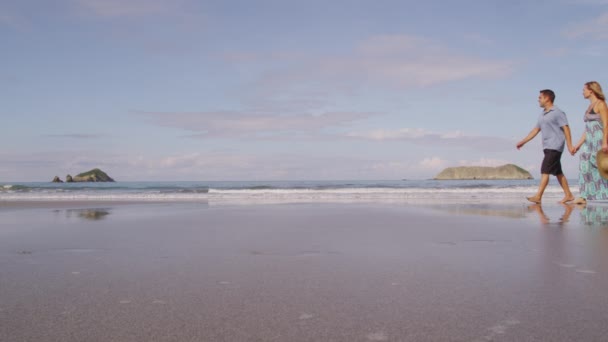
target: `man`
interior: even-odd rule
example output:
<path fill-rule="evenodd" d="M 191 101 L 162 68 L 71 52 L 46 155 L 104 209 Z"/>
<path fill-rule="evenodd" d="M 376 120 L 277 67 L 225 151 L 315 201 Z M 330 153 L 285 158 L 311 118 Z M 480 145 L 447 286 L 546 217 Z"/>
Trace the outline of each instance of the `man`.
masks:
<path fill-rule="evenodd" d="M 566 203 L 575 199 L 569 188 L 567 180 L 562 171 L 561 162 L 561 156 L 564 149 L 564 143 L 566 142 L 568 146 L 568 150 L 572 151 L 571 135 L 566 116 L 566 114 L 558 108 L 554 106 L 555 94 L 551 89 L 541 90 L 538 98 L 539 104 L 544 110 L 540 115 L 537 124 L 527 136 L 516 145 L 518 150 L 535 137 L 540 131 L 542 134 L 542 140 L 544 153 L 544 157 L 541 167 L 541 181 L 536 195 L 527 198 L 530 202 L 540 203 L 544 192 L 549 182 L 549 175 L 555 175 L 564 192 L 565 196 L 559 203 Z"/>

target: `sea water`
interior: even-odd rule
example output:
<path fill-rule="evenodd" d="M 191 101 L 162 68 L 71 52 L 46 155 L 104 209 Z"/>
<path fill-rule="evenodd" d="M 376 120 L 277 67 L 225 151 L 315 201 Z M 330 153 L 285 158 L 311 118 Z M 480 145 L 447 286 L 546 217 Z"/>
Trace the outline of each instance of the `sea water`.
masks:
<path fill-rule="evenodd" d="M 426 200 L 430 201 L 453 200 L 497 200 L 501 201 L 520 200 L 536 193 L 539 180 L 403 180 L 329 181 L 206 181 L 174 182 L 129 182 L 95 183 L 0 182 L 0 201 L 21 200 L 25 201 L 100 200 L 132 200 L 171 201 L 190 200 L 219 201 L 230 200 L 243 202 L 252 201 L 410 201 Z M 562 198 L 564 193 L 556 181 L 552 180 L 545 193 L 545 198 Z M 577 182 L 571 179 L 570 184 L 575 197 L 577 194 Z"/>

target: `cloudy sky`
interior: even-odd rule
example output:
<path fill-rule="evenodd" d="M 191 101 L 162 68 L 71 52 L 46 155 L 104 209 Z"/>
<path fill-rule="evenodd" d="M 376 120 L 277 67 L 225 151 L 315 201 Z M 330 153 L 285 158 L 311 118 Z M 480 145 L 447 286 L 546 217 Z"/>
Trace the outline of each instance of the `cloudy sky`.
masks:
<path fill-rule="evenodd" d="M 552 88 L 557 94 L 556 104 L 567 113 L 576 141 L 583 132 L 582 116 L 588 103 L 581 96 L 582 84 L 593 79 L 608 86 L 608 0 L 464 0 L 460 1 L 358 0 L 281 0 L 215 1 L 191 0 L 0 0 L 0 118 L 0 181 L 42 181 L 99 167 L 118 180 L 253 180 L 376 179 L 430 179 L 446 166 L 518 164 L 538 176 L 542 152 L 539 137 L 518 152 L 514 145 L 531 130 L 540 111 L 537 100 L 539 89 Z M 563 156 L 567 177 L 577 178 L 577 157 Z"/>

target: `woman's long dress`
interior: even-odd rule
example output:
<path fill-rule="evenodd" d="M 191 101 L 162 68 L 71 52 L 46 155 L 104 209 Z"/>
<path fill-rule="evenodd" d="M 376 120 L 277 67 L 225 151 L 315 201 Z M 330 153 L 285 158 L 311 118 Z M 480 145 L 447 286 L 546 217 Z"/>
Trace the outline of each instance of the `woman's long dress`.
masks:
<path fill-rule="evenodd" d="M 580 196 L 588 200 L 608 200 L 608 180 L 604 179 L 599 173 L 597 166 L 596 157 L 597 152 L 602 149 L 603 126 L 599 115 L 592 109 L 585 114 L 585 131 L 586 137 L 580 153 L 579 176 Z"/>

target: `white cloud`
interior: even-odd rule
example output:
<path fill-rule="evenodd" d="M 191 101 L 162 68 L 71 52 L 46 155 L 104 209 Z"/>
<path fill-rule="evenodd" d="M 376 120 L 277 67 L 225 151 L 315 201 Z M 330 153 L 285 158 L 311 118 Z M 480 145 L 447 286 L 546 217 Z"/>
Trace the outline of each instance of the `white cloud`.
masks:
<path fill-rule="evenodd" d="M 440 136 L 440 138 L 445 139 L 456 139 L 460 138 L 467 137 L 462 131 L 456 130 L 458 131 L 453 131 L 442 133 Z"/>
<path fill-rule="evenodd" d="M 327 139 L 331 140 L 352 139 L 375 141 L 405 141 L 418 144 L 469 148 L 484 151 L 512 150 L 514 144 L 513 140 L 500 137 L 468 134 L 458 130 L 443 132 L 430 131 L 422 128 L 378 129 L 366 131 L 348 131 L 344 133 L 329 132 L 330 129 L 344 130 L 355 123 L 377 115 L 373 113 L 341 112 L 326 113 L 319 115 L 304 114 L 298 115 L 263 114 L 250 114 L 235 111 L 231 112 L 170 113 L 141 112 L 139 115 L 143 115 L 159 126 L 178 128 L 195 133 L 187 137 L 207 139 L 214 138 L 269 140 L 294 140 Z"/>
<path fill-rule="evenodd" d="M 465 39 L 474 43 L 484 46 L 494 46 L 496 45 L 496 41 L 480 33 L 468 33 L 464 35 Z"/>
<path fill-rule="evenodd" d="M 425 137 L 438 135 L 435 133 L 424 129 L 418 128 L 404 128 L 400 129 L 394 130 L 381 129 L 377 129 L 364 132 L 350 132 L 345 134 L 346 137 L 363 139 L 370 140 L 376 140 L 380 141 L 391 140 L 409 140 L 425 138 Z"/>
<path fill-rule="evenodd" d="M 552 57 L 563 57 L 568 55 L 572 53 L 572 49 L 564 47 L 559 47 L 557 48 L 549 49 L 545 51 L 544 50 L 544 55 Z"/>
<path fill-rule="evenodd" d="M 492 136 L 484 136 L 468 134 L 458 130 L 445 132 L 438 132 L 417 128 L 403 128 L 392 130 L 382 129 L 359 132 L 349 132 L 344 134 L 343 137 L 376 141 L 404 141 L 431 146 L 435 146 L 439 145 L 453 147 L 466 147 L 477 150 L 488 151 L 513 150 L 515 142 L 511 139 Z"/>
<path fill-rule="evenodd" d="M 243 112 L 230 112 L 171 113 L 141 113 L 162 126 L 179 128 L 189 131 L 199 133 L 199 137 L 218 138 L 270 138 L 274 136 L 288 134 L 312 134 L 320 133 L 323 129 L 347 126 L 356 121 L 375 115 L 370 113 L 344 112 L 334 112 L 317 115 L 308 114 L 294 115 L 284 115 L 268 113 L 260 114 L 250 114 Z"/>
<path fill-rule="evenodd" d="M 476 161 L 462 160 L 459 161 L 459 165 L 462 166 L 473 166 L 494 167 L 501 166 L 507 164 L 511 164 L 512 162 L 500 159 L 484 158 L 480 158 L 480 159 Z"/>
<path fill-rule="evenodd" d="M 209 153 L 188 153 L 190 154 L 176 155 L 161 158 L 150 163 L 152 167 L 164 169 L 173 169 L 180 170 L 180 172 L 194 173 L 196 171 L 207 170 L 220 167 L 225 168 L 242 169 L 250 167 L 253 159 L 255 159 L 251 156 L 237 156 L 229 154 Z"/>
<path fill-rule="evenodd" d="M 482 78 L 495 78 L 507 75 L 512 71 L 514 64 L 508 61 L 500 60 L 486 60 L 472 56 L 466 56 L 452 51 L 440 43 L 421 37 L 405 35 L 394 35 L 390 36 L 377 36 L 364 41 L 357 47 L 353 56 L 339 58 L 331 58 L 320 62 L 319 70 L 324 74 L 333 75 L 338 79 L 352 80 L 399 87 L 426 86 L 477 77 Z"/>
<path fill-rule="evenodd" d="M 159 125 L 184 129 L 201 138 L 215 137 L 256 139 L 311 138 L 354 138 L 378 140 L 421 139 L 425 137 L 465 141 L 468 136 L 437 135 L 420 129 L 378 130 L 371 132 L 326 135 L 325 129 L 343 129 L 355 122 L 378 114 L 351 112 L 330 112 L 325 108 L 332 108 L 333 103 L 342 95 L 356 96 L 356 89 L 372 88 L 377 89 L 427 86 L 475 77 L 484 78 L 500 77 L 509 74 L 514 66 L 512 62 L 503 60 L 488 60 L 460 54 L 448 49 L 444 44 L 421 37 L 408 35 L 383 35 L 369 38 L 351 46 L 352 53 L 338 56 L 305 56 L 300 53 L 285 53 L 275 52 L 268 54 L 240 52 L 225 55 L 225 61 L 239 61 L 239 68 L 251 66 L 270 65 L 266 71 L 242 92 L 244 109 L 236 111 L 223 110 L 194 113 L 144 113 Z"/>
<path fill-rule="evenodd" d="M 435 173 L 447 163 L 438 157 L 424 159 L 418 163 L 407 160 L 375 160 L 372 156 L 364 157 L 336 156 L 321 157 L 309 155 L 281 154 L 273 154 L 253 156 L 249 155 L 213 153 L 192 153 L 194 154 L 176 155 L 160 159 L 148 164 L 149 168 L 164 170 L 165 173 L 170 170 L 180 179 L 251 180 L 277 180 L 286 179 L 290 180 L 299 179 L 304 180 L 315 179 L 319 180 L 326 179 L 332 180 L 341 179 L 401 179 L 405 177 L 424 178 L 430 173 Z"/>
<path fill-rule="evenodd" d="M 137 16 L 161 14 L 165 14 L 172 11 L 181 1 L 169 0 L 73 0 L 79 7 L 99 16 L 111 17 L 130 16 Z"/>
<path fill-rule="evenodd" d="M 502 155 L 505 159 L 483 157 L 476 160 L 466 160 L 467 153 L 460 155 L 439 150 L 428 156 L 420 155 L 415 151 L 382 157 L 374 153 L 348 155 L 343 153 L 324 155 L 287 152 L 281 153 L 260 151 L 256 154 L 237 151 L 187 151 L 156 155 L 121 151 L 82 150 L 65 151 L 59 150 L 48 150 L 34 153 L 0 152 L 0 184 L 15 181 L 49 181 L 56 175 L 64 178 L 66 174 L 74 174 L 98 167 L 105 171 L 112 177 L 119 181 L 172 180 L 176 181 L 249 180 L 325 180 L 348 179 L 425 179 L 433 176 L 446 167 L 458 165 L 495 166 L 513 163 L 523 167 L 537 177 L 539 163 L 538 150 L 525 152 L 515 151 Z M 564 171 L 571 179 L 576 178 L 578 167 L 578 158 L 563 158 Z"/>
<path fill-rule="evenodd" d="M 426 158 L 421 161 L 420 161 L 419 165 L 424 169 L 429 170 L 438 170 L 444 168 L 446 164 L 447 166 L 447 161 L 442 159 L 438 157 L 433 157 L 429 158 Z"/>
<path fill-rule="evenodd" d="M 608 0 L 565 0 L 565 3 L 575 5 L 608 5 Z"/>
<path fill-rule="evenodd" d="M 385 89 L 401 91 L 413 87 L 424 87 L 468 79 L 492 79 L 504 77 L 512 73 L 517 63 L 504 59 L 488 59 L 456 52 L 440 42 L 422 37 L 409 35 L 384 35 L 367 38 L 345 48 L 351 51 L 342 55 L 309 55 L 282 53 L 274 53 L 263 56 L 240 52 L 233 55 L 244 56 L 240 68 L 249 64 L 258 65 L 263 61 L 264 65 L 273 65 L 248 88 L 252 91 L 251 97 L 257 101 L 260 97 L 289 99 L 305 97 L 325 98 L 329 95 L 352 95 L 361 90 L 374 89 Z"/>
<path fill-rule="evenodd" d="M 599 40 L 603 40 L 608 39 L 608 12 L 606 12 L 591 20 L 576 24 L 570 27 L 570 28 L 563 32 L 563 35 L 569 38 L 578 38 L 580 37 L 590 39 Z"/>
<path fill-rule="evenodd" d="M 26 18 L 19 14 L 10 11 L 4 8 L 0 8 L 0 27 L 5 26 L 16 30 L 21 31 L 27 30 L 31 28 L 31 25 Z"/>
<path fill-rule="evenodd" d="M 99 134 L 88 134 L 78 133 L 75 133 L 71 134 L 51 134 L 45 135 L 45 137 L 54 138 L 55 138 L 75 139 L 80 140 L 93 139 L 97 139 L 105 137 L 105 135 Z"/>
<path fill-rule="evenodd" d="M 0 170 L 4 170 L 0 184 L 12 181 L 50 181 L 56 174 L 63 179 L 66 174 L 75 174 L 95 168 L 100 168 L 118 181 L 172 180 L 176 181 L 245 180 L 322 180 L 351 179 L 381 179 L 426 178 L 435 173 L 447 163 L 439 157 L 431 157 L 417 161 L 412 157 L 378 159 L 373 155 L 358 156 L 336 155 L 321 156 L 310 154 L 286 153 L 260 153 L 254 154 L 235 151 L 216 151 L 175 153 L 164 155 L 148 155 L 117 152 L 102 152 L 94 150 L 66 151 L 55 151 L 32 153 L 0 153 Z"/>

